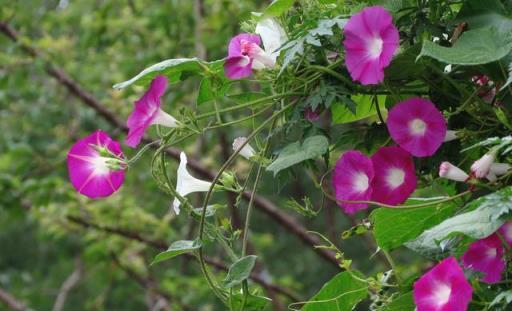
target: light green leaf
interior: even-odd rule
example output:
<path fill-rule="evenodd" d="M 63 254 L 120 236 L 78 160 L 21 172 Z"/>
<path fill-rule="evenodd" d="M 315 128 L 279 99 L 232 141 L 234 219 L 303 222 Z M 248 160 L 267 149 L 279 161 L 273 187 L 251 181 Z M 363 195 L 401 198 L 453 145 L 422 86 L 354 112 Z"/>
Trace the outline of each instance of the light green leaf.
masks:
<path fill-rule="evenodd" d="M 415 309 L 415 304 L 413 300 L 413 294 L 414 293 L 410 292 L 396 298 L 388 305 L 386 307 L 383 311 L 410 311 Z"/>
<path fill-rule="evenodd" d="M 197 58 L 182 58 L 180 59 L 169 59 L 153 65 L 145 69 L 131 79 L 114 85 L 113 89 L 122 89 L 130 85 L 135 83 L 139 85 L 147 85 L 156 76 L 160 74 L 167 76 L 170 83 L 173 83 L 179 81 L 184 73 L 195 74 L 202 72 L 206 66 L 211 64 L 215 66 L 217 62 L 209 63 L 203 61 Z"/>
<path fill-rule="evenodd" d="M 367 284 L 355 278 L 348 272 L 341 272 L 324 285 L 321 290 L 304 305 L 301 310 L 304 311 L 348 311 L 353 310 L 355 306 L 367 296 Z"/>
<path fill-rule="evenodd" d="M 281 150 L 277 159 L 267 167 L 267 171 L 272 171 L 275 175 L 282 170 L 304 161 L 318 157 L 326 153 L 328 148 L 329 143 L 327 137 L 320 135 L 319 135 L 306 138 L 302 144 L 299 142 L 295 142 L 286 146 L 285 148 Z"/>
<path fill-rule="evenodd" d="M 342 124 L 349 123 L 360 120 L 368 118 L 374 120 L 376 120 L 371 117 L 377 117 L 377 110 L 375 105 L 373 105 L 372 96 L 370 95 L 356 95 L 352 96 L 352 100 L 357 104 L 355 114 L 343 103 L 335 103 L 331 106 L 332 122 L 335 124 Z M 379 102 L 381 112 L 385 117 L 387 114 L 387 110 L 384 105 L 386 99 L 386 95 L 378 95 L 377 97 Z"/>
<path fill-rule="evenodd" d="M 247 298 L 244 310 L 247 311 L 257 311 L 264 310 L 267 305 L 271 302 L 271 299 L 261 296 L 257 296 L 249 294 Z M 228 305 L 232 305 L 234 310 L 240 310 L 242 306 L 243 294 L 237 294 L 230 297 L 231 301 L 228 302 Z"/>
<path fill-rule="evenodd" d="M 188 240 L 182 240 L 180 241 L 173 242 L 170 246 L 167 251 L 161 253 L 156 256 L 151 264 L 155 264 L 175 257 L 183 254 L 191 252 L 200 248 L 202 243 L 196 240 L 192 241 Z"/>
<path fill-rule="evenodd" d="M 487 237 L 498 229 L 505 221 L 505 219 L 512 209 L 512 187 L 507 187 L 491 194 L 479 198 L 473 201 L 466 207 L 469 211 L 448 219 L 424 232 L 416 239 L 404 245 L 418 252 L 427 256 L 432 256 L 443 251 L 443 247 L 439 246 L 440 243 L 451 237 L 458 234 L 462 234 L 474 239 L 481 239 Z"/>
<path fill-rule="evenodd" d="M 406 209 L 398 209 L 381 208 L 374 210 L 370 217 L 372 223 L 374 227 L 374 234 L 378 246 L 385 250 L 392 250 L 417 237 L 425 230 L 440 223 L 445 219 L 452 215 L 456 207 L 455 205 L 447 203 L 443 205 L 424 208 Z M 419 203 L 417 200 L 409 203 L 414 204 Z"/>
<path fill-rule="evenodd" d="M 224 281 L 224 285 L 227 289 L 240 284 L 249 277 L 251 272 L 254 267 L 257 256 L 253 255 L 249 255 L 238 260 L 230 266 L 228 273 Z"/>
<path fill-rule="evenodd" d="M 467 31 L 460 37 L 452 47 L 443 47 L 437 44 L 427 40 L 424 41 L 419 57 L 428 56 L 445 63 L 464 65 L 474 65 L 485 64 L 499 60 L 506 56 L 512 50 L 512 37 L 510 32 L 502 33 L 493 28 L 481 28 Z"/>
<path fill-rule="evenodd" d="M 222 79 L 217 79 L 209 77 L 206 77 L 201 80 L 198 93 L 196 100 L 196 103 L 198 106 L 202 104 L 218 98 L 224 96 L 228 89 L 229 89 L 230 85 L 229 81 Z"/>
<path fill-rule="evenodd" d="M 281 15 L 285 12 L 289 10 L 292 6 L 294 4 L 295 0 L 275 0 L 264 10 L 263 14 L 267 16 L 273 16 L 277 17 Z"/>
<path fill-rule="evenodd" d="M 509 291 L 502 292 L 496 296 L 490 304 L 489 307 L 491 307 L 499 305 L 506 306 L 512 303 L 512 290 L 507 290 Z"/>

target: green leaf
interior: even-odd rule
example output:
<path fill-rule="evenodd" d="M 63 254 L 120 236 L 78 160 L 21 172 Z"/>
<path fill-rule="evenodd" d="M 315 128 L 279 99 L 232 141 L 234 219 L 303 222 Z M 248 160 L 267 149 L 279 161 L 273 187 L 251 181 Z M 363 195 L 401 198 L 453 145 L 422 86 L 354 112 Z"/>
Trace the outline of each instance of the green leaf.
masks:
<path fill-rule="evenodd" d="M 257 311 L 264 310 L 267 305 L 271 302 L 271 299 L 261 296 L 257 296 L 250 294 L 248 294 L 244 310 L 247 311 Z M 231 301 L 228 301 L 228 305 L 232 305 L 234 310 L 240 310 L 242 306 L 243 298 L 243 294 L 238 294 L 230 296 Z"/>
<path fill-rule="evenodd" d="M 466 22 L 470 29 L 484 28 L 493 26 L 500 32 L 508 32 L 512 27 L 512 20 L 503 5 L 499 0 L 488 0 L 484 1 L 478 0 L 466 0 L 463 5 L 456 18 L 455 23 Z"/>
<path fill-rule="evenodd" d="M 217 62 L 209 63 L 203 61 L 197 58 L 184 58 L 180 59 L 169 59 L 153 65 L 145 69 L 131 79 L 114 85 L 113 89 L 123 89 L 130 85 L 135 83 L 138 85 L 147 85 L 156 76 L 160 74 L 167 76 L 170 83 L 173 83 L 179 81 L 184 73 L 191 74 L 196 74 L 204 71 L 209 64 L 216 65 Z"/>
<path fill-rule="evenodd" d="M 380 208 L 373 211 L 370 217 L 372 223 L 374 227 L 374 234 L 378 246 L 385 250 L 392 250 L 417 237 L 425 230 L 438 224 L 453 214 L 456 207 L 454 204 L 447 204 L 425 208 L 405 209 L 398 209 Z"/>
<path fill-rule="evenodd" d="M 490 304 L 489 307 L 498 306 L 496 305 L 501 305 L 504 307 L 512 303 L 512 290 L 507 290 L 509 291 L 502 292 L 496 296 Z"/>
<path fill-rule="evenodd" d="M 424 41 L 420 55 L 417 57 L 428 56 L 445 63 L 464 65 L 474 65 L 485 64 L 499 60 L 506 56 L 512 50 L 512 39 L 510 32 L 502 33 L 493 28 L 487 28 L 476 29 L 465 32 L 455 43 L 452 47 L 444 47 L 427 40 Z"/>
<path fill-rule="evenodd" d="M 415 309 L 415 304 L 413 300 L 413 294 L 414 293 L 410 292 L 398 297 L 391 302 L 391 303 L 387 305 L 384 311 L 410 311 Z"/>
<path fill-rule="evenodd" d="M 341 272 L 324 285 L 320 291 L 305 304 L 301 310 L 304 311 L 348 311 L 353 310 L 355 306 L 367 296 L 367 285 L 366 283 L 355 278 L 348 272 Z"/>
<path fill-rule="evenodd" d="M 351 98 L 356 104 L 356 111 L 355 115 L 346 104 L 339 103 L 335 103 L 331 106 L 332 122 L 335 124 L 342 124 L 349 123 L 360 120 L 377 116 L 377 110 L 375 105 L 373 105 L 372 96 L 370 95 L 356 95 Z M 382 115 L 387 115 L 387 110 L 384 105 L 386 99 L 386 95 L 377 95 Z"/>
<path fill-rule="evenodd" d="M 202 104 L 210 101 L 224 96 L 229 88 L 231 83 L 225 79 L 215 79 L 215 77 L 206 77 L 201 80 L 198 93 L 196 100 L 196 103 L 198 106 Z"/>
<path fill-rule="evenodd" d="M 188 240 L 182 240 L 178 241 L 172 243 L 167 251 L 161 253 L 156 256 L 151 264 L 152 265 L 175 257 L 183 254 L 191 252 L 200 248 L 202 243 L 196 240 L 192 241 Z"/>
<path fill-rule="evenodd" d="M 249 277 L 251 272 L 254 267 L 257 256 L 253 255 L 249 255 L 238 260 L 230 266 L 228 273 L 224 281 L 224 285 L 227 289 L 240 284 Z"/>
<path fill-rule="evenodd" d="M 281 15 L 292 7 L 295 1 L 296 0 L 275 0 L 264 10 L 263 14 L 267 16 L 273 16 L 277 17 Z"/>
<path fill-rule="evenodd" d="M 272 171 L 275 175 L 282 170 L 304 161 L 318 157 L 326 153 L 328 148 L 329 143 L 327 137 L 320 135 L 319 135 L 306 138 L 302 144 L 299 142 L 295 142 L 288 145 L 280 151 L 278 158 L 267 167 L 267 171 Z"/>
<path fill-rule="evenodd" d="M 463 213 L 448 219 L 424 232 L 416 239 L 404 245 L 426 256 L 433 256 L 443 251 L 445 247 L 439 246 L 440 243 L 455 235 L 461 234 L 474 239 L 481 239 L 487 237 L 498 229 L 506 220 L 504 216 L 508 215 L 512 209 L 512 185 L 491 194 L 479 198 L 468 204 L 466 208 L 469 212 Z"/>

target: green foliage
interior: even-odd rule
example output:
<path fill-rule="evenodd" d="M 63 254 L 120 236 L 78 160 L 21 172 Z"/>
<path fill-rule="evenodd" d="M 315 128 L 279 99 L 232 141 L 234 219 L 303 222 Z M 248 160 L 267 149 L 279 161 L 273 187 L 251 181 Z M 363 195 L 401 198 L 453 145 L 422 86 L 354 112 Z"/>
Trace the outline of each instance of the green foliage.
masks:
<path fill-rule="evenodd" d="M 406 244 L 410 248 L 422 254 L 431 256 L 444 251 L 444 247 L 440 246 L 446 239 L 455 237 L 455 235 L 462 234 L 474 239 L 481 239 L 490 235 L 498 229 L 506 220 L 505 216 L 509 214 L 512 209 L 512 187 L 505 188 L 477 199 L 468 204 L 465 209 L 469 211 L 455 216 L 444 221 L 438 225 L 427 230 L 416 239 Z"/>
<path fill-rule="evenodd" d="M 227 275 L 223 282 L 223 283 L 226 288 L 231 288 L 234 286 L 239 285 L 250 276 L 252 270 L 253 270 L 257 258 L 258 257 L 254 255 L 250 255 L 239 259 L 233 263 L 230 267 Z"/>
<path fill-rule="evenodd" d="M 477 65 L 490 63 L 502 59 L 509 53 L 512 48 L 512 37 L 510 33 L 497 32 L 495 28 L 487 27 L 489 28 L 481 28 L 465 32 L 455 43 L 452 47 L 443 47 L 430 41 L 424 41 L 422 49 L 418 57 L 428 56 L 445 63 L 451 64 L 468 65 Z"/>
<path fill-rule="evenodd" d="M 279 153 L 278 158 L 267 167 L 267 170 L 273 172 L 275 177 L 280 171 L 307 160 L 313 159 L 326 153 L 328 148 L 329 143 L 327 137 L 320 135 L 305 138 L 304 142 L 295 142 L 284 147 Z"/>
<path fill-rule="evenodd" d="M 371 215 L 371 220 L 373 225 L 374 235 L 377 243 L 383 250 L 392 250 L 402 245 L 406 242 L 413 240 L 426 230 L 440 223 L 444 220 L 452 215 L 455 210 L 456 205 L 449 203 L 436 206 L 430 206 L 422 208 L 400 208 L 396 209 L 384 208 L 380 208 L 373 211 Z M 388 225 L 391 223 L 395 224 L 392 226 Z M 411 200 L 416 203 L 419 201 Z"/>
<path fill-rule="evenodd" d="M 408 293 L 403 295 L 396 298 L 389 304 L 385 307 L 384 311 L 408 311 L 413 310 L 415 309 L 415 305 L 413 299 L 413 294 L 414 293 L 410 292 Z"/>
<path fill-rule="evenodd" d="M 353 310 L 356 305 L 367 296 L 367 284 L 356 277 L 349 272 L 341 272 L 324 285 L 321 290 L 306 303 L 301 309 L 301 311 L 348 311 Z"/>
<path fill-rule="evenodd" d="M 154 259 L 152 263 L 153 264 L 168 260 L 180 255 L 192 252 L 198 249 L 202 246 L 200 242 L 195 240 L 194 241 L 190 241 L 177 241 L 172 243 L 167 251 L 158 254 Z"/>
<path fill-rule="evenodd" d="M 264 10 L 264 15 L 275 16 L 280 16 L 291 8 L 295 1 L 296 0 L 273 0 L 271 4 Z"/>
<path fill-rule="evenodd" d="M 491 302 L 489 306 L 490 307 L 494 307 L 496 308 L 498 306 L 505 307 L 510 304 L 512 303 L 512 290 L 508 290 L 497 295 Z"/>
<path fill-rule="evenodd" d="M 356 103 L 355 114 L 348 108 L 346 104 L 340 103 L 336 103 L 331 107 L 332 119 L 333 124 L 342 124 L 349 123 L 366 119 L 366 121 L 371 122 L 378 120 L 378 113 L 373 96 L 369 95 L 358 94 L 353 96 L 350 100 Z M 377 98 L 379 105 L 380 110 L 383 115 L 387 115 L 387 110 L 384 106 L 386 99 L 387 95 L 378 95 Z"/>

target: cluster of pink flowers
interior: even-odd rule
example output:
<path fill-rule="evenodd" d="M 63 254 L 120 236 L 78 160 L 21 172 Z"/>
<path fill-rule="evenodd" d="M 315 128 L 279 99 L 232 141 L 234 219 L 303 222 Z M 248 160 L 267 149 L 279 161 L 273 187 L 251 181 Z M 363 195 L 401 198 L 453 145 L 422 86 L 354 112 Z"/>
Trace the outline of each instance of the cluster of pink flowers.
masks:
<path fill-rule="evenodd" d="M 439 110 L 430 101 L 420 98 L 413 98 L 397 104 L 390 110 L 387 122 L 388 129 L 393 140 L 399 146 L 381 147 L 370 159 L 359 152 L 351 151 L 344 153 L 338 161 L 333 174 L 333 181 L 336 197 L 343 209 L 348 213 L 353 213 L 359 210 L 367 208 L 368 203 L 353 203 L 349 201 L 365 201 L 369 200 L 390 205 L 397 205 L 403 203 L 414 192 L 417 182 L 415 174 L 415 168 L 412 156 L 420 157 L 431 156 L 437 151 L 445 139 L 447 131 L 446 121 Z"/>
<path fill-rule="evenodd" d="M 418 311 L 444 310 L 457 311 L 466 311 L 471 300 L 473 289 L 467 280 L 461 267 L 455 257 L 449 257 L 439 263 L 414 283 L 414 300 L 417 307 Z M 502 226 L 499 230 L 488 237 L 472 243 L 461 258 L 463 267 L 478 272 L 482 275 L 481 281 L 487 283 L 495 283 L 501 281 L 501 276 L 506 266 L 502 238 L 510 246 L 512 246 L 512 220 Z"/>

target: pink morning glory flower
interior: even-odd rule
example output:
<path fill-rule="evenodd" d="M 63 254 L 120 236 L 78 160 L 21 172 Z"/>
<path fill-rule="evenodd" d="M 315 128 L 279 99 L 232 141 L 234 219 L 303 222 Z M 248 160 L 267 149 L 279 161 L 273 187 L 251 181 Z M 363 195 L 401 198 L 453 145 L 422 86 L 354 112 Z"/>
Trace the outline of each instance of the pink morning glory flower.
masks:
<path fill-rule="evenodd" d="M 389 65 L 396 50 L 399 44 L 399 34 L 397 29 L 392 22 L 392 17 L 382 6 L 372 6 L 364 9 L 360 12 L 352 16 L 344 27 L 344 39 L 343 43 L 346 51 L 345 62 L 347 68 L 353 80 L 358 81 L 364 85 L 370 85 L 377 84 L 383 81 L 384 77 L 384 69 Z"/>
<path fill-rule="evenodd" d="M 271 68 L 275 66 L 275 58 L 260 47 L 261 43 L 261 38 L 257 35 L 243 33 L 232 38 L 229 44 L 228 51 L 228 57 L 225 62 L 224 67 L 226 76 L 231 79 L 238 79 L 247 77 L 251 75 L 254 69 L 260 69 L 268 67 Z"/>
<path fill-rule="evenodd" d="M 465 267 L 480 272 L 484 275 L 481 281 L 488 283 L 495 283 L 501 280 L 501 275 L 505 267 L 505 261 L 503 258 L 503 247 L 500 238 L 495 234 L 472 243 L 469 248 L 464 254 L 461 259 Z"/>
<path fill-rule="evenodd" d="M 370 199 L 372 194 L 372 189 L 371 184 L 374 177 L 374 171 L 371 159 L 365 155 L 358 151 L 346 151 L 337 162 L 333 174 L 332 181 L 336 197 L 336 199 L 340 201 L 338 203 L 346 213 L 351 214 L 368 207 L 368 204 L 356 203 L 345 203 L 342 201 L 366 201 Z"/>
<path fill-rule="evenodd" d="M 100 198 L 109 196 L 120 188 L 124 181 L 125 174 L 124 170 L 125 166 L 124 157 L 119 143 L 113 140 L 104 132 L 98 130 L 88 136 L 77 141 L 72 147 L 68 153 L 67 158 L 67 162 L 70 180 L 74 188 L 80 193 L 90 198 Z"/>
<path fill-rule="evenodd" d="M 447 179 L 456 181 L 463 182 L 467 181 L 469 179 L 469 175 L 461 169 L 454 165 L 449 162 L 442 162 L 439 169 L 439 176 Z"/>
<path fill-rule="evenodd" d="M 160 75 L 154 78 L 145 94 L 137 101 L 135 103 L 135 107 L 127 121 L 127 127 L 129 128 L 129 132 L 125 142 L 129 146 L 135 148 L 140 142 L 147 128 L 152 125 L 157 124 L 168 127 L 177 127 L 178 123 L 176 119 L 161 109 L 161 98 L 165 92 L 167 85 L 167 77 Z"/>
<path fill-rule="evenodd" d="M 375 177 L 371 185 L 373 189 L 372 200 L 382 203 L 392 205 L 397 205 L 405 202 L 416 188 L 417 180 L 415 173 L 415 167 L 411 155 L 398 146 L 393 146 L 389 147 L 381 147 L 371 158 L 375 173 Z"/>
<path fill-rule="evenodd" d="M 448 257 L 422 276 L 419 280 L 414 283 L 413 297 L 418 311 L 466 311 L 471 300 L 473 289 L 466 279 L 463 271 L 454 257 Z"/>
<path fill-rule="evenodd" d="M 396 143 L 405 150 L 418 157 L 424 157 L 433 155 L 442 144 L 446 136 L 447 129 L 446 122 L 441 112 L 437 109 L 433 103 L 425 99 L 419 98 L 413 98 L 397 104 L 389 111 L 387 122 L 387 126 L 391 136 Z"/>
<path fill-rule="evenodd" d="M 510 246 L 512 246 L 512 221 L 509 221 L 502 225 L 498 231 Z"/>

